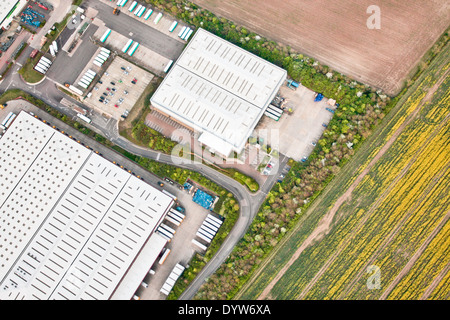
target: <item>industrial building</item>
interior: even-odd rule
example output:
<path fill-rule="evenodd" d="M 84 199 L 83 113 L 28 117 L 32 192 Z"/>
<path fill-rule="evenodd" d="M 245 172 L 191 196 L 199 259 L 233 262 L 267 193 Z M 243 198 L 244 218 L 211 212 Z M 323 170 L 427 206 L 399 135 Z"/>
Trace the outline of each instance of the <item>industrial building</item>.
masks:
<path fill-rule="evenodd" d="M 131 299 L 154 262 L 168 241 L 155 231 L 173 205 L 173 199 L 75 140 L 22 110 L 1 138 L 0 151 L 0 299 Z"/>
<path fill-rule="evenodd" d="M 248 138 L 287 77 L 287 72 L 283 69 L 203 29 L 199 29 L 195 34 L 152 97 L 150 104 L 160 112 L 179 122 L 185 126 L 199 133 L 198 141 L 207 146 L 209 150 L 224 157 L 229 156 L 232 151 L 240 153 L 245 146 Z"/>
<path fill-rule="evenodd" d="M 22 10 L 27 3 L 27 1 L 25 0 L 4 0 L 0 1 L 0 29 L 8 29 L 9 26 L 14 17 Z"/>

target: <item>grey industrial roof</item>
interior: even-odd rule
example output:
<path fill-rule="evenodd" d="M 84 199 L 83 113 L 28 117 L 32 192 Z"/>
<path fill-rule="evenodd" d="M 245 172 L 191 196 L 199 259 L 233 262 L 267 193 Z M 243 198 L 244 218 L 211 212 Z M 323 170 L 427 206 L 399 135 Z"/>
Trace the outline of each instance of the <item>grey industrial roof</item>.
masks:
<path fill-rule="evenodd" d="M 267 107 L 276 94 L 286 77 L 287 72 L 283 69 L 233 44 L 202 29 L 199 29 L 152 97 L 150 102 L 157 108 L 198 131 L 204 133 L 207 137 L 200 136 L 200 141 L 206 144 L 223 142 L 221 146 L 209 145 L 211 148 L 240 151 Z"/>
<path fill-rule="evenodd" d="M 173 203 L 171 198 L 100 156 L 26 113 L 22 111 L 1 139 L 0 150 L 0 179 L 1 183 L 0 208 L 0 299 L 109 299 L 119 284 L 133 288 L 122 280 L 142 248 Z M 159 240 L 153 250 L 160 250 L 154 256 L 161 251 Z M 146 269 L 150 268 L 152 261 L 147 261 Z M 133 292 L 128 292 L 130 299 Z"/>

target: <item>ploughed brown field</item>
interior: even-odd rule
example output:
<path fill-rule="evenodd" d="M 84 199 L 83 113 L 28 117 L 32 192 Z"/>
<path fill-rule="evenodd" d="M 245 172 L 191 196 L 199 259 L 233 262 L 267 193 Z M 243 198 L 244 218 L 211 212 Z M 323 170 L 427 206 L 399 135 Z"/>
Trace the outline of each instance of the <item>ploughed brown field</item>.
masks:
<path fill-rule="evenodd" d="M 361 82 L 383 90 L 386 94 L 395 95 L 400 91 L 407 77 L 423 56 L 450 24 L 450 1 L 445 0 L 279 0 L 191 0 L 196 4 L 236 23 L 267 38 L 290 46 L 299 52 L 312 57 L 324 64 Z M 381 29 L 371 29 L 367 28 L 367 21 L 372 14 L 366 12 L 370 5 L 378 5 L 381 13 Z"/>

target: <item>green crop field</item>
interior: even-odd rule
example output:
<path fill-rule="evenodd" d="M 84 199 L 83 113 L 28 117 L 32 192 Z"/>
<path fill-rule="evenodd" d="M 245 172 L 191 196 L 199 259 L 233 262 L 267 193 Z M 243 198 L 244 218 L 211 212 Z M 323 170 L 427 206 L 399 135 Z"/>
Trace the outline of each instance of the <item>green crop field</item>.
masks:
<path fill-rule="evenodd" d="M 259 267 L 235 298 L 246 299 L 448 299 L 450 295 L 450 222 L 450 108 L 450 45 L 448 44 L 410 88 L 370 137 L 315 201 L 298 224 L 277 246 L 266 260 Z"/>

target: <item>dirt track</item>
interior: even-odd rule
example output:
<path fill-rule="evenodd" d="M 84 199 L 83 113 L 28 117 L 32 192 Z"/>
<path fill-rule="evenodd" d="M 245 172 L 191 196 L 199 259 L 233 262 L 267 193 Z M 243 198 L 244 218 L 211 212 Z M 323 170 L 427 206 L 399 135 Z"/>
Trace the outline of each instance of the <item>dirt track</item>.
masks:
<path fill-rule="evenodd" d="M 343 1 L 321 0 L 246 0 L 230 0 L 226 1 L 212 0 L 192 0 L 197 4 L 213 12 L 266 37 L 288 45 L 300 52 L 309 55 L 322 63 L 359 81 L 381 89 L 391 95 L 398 94 L 407 76 L 423 55 L 450 24 L 450 3 L 446 0 L 412 0 L 408 1 L 380 0 L 375 3 L 371 0 L 347 0 Z M 381 14 L 381 30 L 370 30 L 367 26 L 367 20 L 371 14 L 366 13 L 367 8 L 374 4 L 379 5 Z"/>

